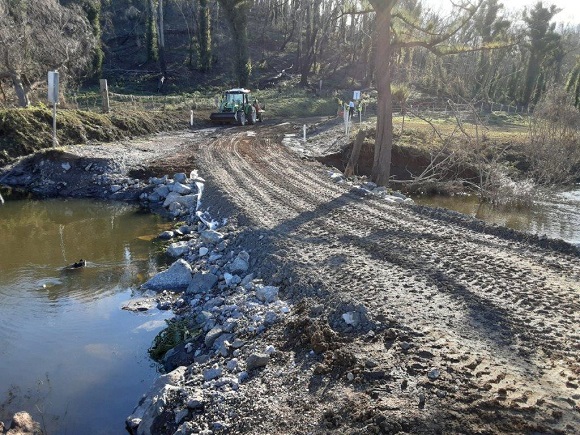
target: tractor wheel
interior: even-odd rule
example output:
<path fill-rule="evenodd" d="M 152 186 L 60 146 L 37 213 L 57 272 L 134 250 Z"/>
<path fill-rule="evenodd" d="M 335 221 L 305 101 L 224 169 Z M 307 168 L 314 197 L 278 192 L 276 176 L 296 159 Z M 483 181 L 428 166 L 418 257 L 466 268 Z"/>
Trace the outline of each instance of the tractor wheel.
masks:
<path fill-rule="evenodd" d="M 256 111 L 254 107 L 250 107 L 250 112 L 248 116 L 248 124 L 253 125 L 256 123 Z"/>
<path fill-rule="evenodd" d="M 242 126 L 246 125 L 246 117 L 244 112 L 242 111 L 244 110 L 241 110 L 237 112 L 238 125 Z"/>

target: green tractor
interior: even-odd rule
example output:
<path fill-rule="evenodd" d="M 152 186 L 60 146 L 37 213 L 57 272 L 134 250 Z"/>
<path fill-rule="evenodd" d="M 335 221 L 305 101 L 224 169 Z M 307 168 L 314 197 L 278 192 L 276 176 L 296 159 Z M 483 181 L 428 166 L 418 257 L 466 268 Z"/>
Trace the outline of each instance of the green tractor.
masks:
<path fill-rule="evenodd" d="M 264 109 L 260 105 L 256 99 L 251 100 L 249 89 L 237 88 L 225 91 L 217 111 L 210 115 L 210 120 L 217 123 L 228 123 L 237 124 L 242 126 L 248 124 L 252 125 L 259 121 L 263 120 Z"/>

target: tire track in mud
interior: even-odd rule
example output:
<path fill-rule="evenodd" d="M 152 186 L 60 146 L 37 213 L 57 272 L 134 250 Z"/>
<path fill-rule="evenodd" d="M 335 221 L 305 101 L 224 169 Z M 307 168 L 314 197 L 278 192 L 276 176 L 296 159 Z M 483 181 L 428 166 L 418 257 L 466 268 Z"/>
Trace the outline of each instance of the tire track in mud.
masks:
<path fill-rule="evenodd" d="M 520 262 L 521 269 L 522 260 L 504 252 L 500 259 L 495 252 L 486 253 L 490 248 L 482 247 L 480 240 L 474 243 L 470 240 L 467 252 L 478 252 L 477 258 L 446 243 L 465 236 L 465 231 L 453 232 L 451 226 L 443 229 L 434 223 L 402 212 L 399 208 L 373 201 L 362 201 L 356 196 L 343 189 L 341 194 L 351 198 L 338 201 L 332 209 L 320 198 L 328 198 L 341 192 L 335 185 L 320 178 L 316 183 L 304 183 L 304 173 L 310 173 L 307 168 L 296 163 L 290 155 L 275 145 L 266 147 L 259 139 L 237 135 L 228 142 L 225 150 L 223 142 L 216 142 L 218 152 L 227 163 L 231 180 L 228 193 L 252 190 L 254 195 L 238 204 L 242 207 L 260 211 L 258 221 L 279 222 L 285 219 L 293 219 L 297 214 L 320 208 L 328 213 L 325 219 L 319 219 L 316 225 L 334 229 L 334 233 L 349 236 L 349 244 L 357 246 L 353 229 L 356 225 L 383 236 L 371 243 L 367 241 L 359 245 L 359 249 L 381 253 L 384 262 L 391 264 L 406 263 L 406 270 L 417 264 L 429 264 L 434 259 L 448 258 L 442 262 L 443 267 L 453 266 L 444 276 L 437 272 L 422 271 L 435 282 L 442 282 L 443 287 L 462 286 L 466 298 L 479 297 L 500 309 L 507 303 L 511 303 L 512 312 L 522 316 L 534 309 L 548 310 L 555 301 L 572 319 L 562 320 L 567 326 L 574 323 L 579 305 L 563 302 L 574 298 L 574 291 L 568 292 L 563 289 L 559 292 L 542 284 L 546 277 L 537 277 L 528 267 L 522 271 L 509 264 Z M 385 240 L 393 240 L 390 236 L 396 236 L 401 240 L 413 239 L 416 246 L 391 243 L 388 249 L 384 248 Z M 283 233 L 299 227 L 282 224 L 279 230 Z M 563 286 L 573 289 L 574 284 L 562 278 Z M 559 340 L 551 346 L 553 350 L 561 349 Z M 396 227 L 386 230 L 384 224 L 388 222 Z M 341 212 L 341 207 L 350 206 L 347 213 Z M 526 325 L 527 321 L 521 321 L 519 327 Z M 280 165 L 282 161 L 291 162 L 284 166 Z M 559 281 L 549 277 L 552 284 Z M 441 235 L 433 237 L 437 229 Z M 547 327 L 552 330 L 558 324 Z M 411 262 L 403 260 L 410 257 Z"/>
<path fill-rule="evenodd" d="M 291 273 L 306 282 L 311 275 L 324 283 L 331 300 L 352 299 L 363 301 L 370 311 L 395 318 L 419 331 L 427 331 L 428 338 L 420 339 L 425 345 L 435 337 L 445 341 L 444 351 L 433 352 L 440 364 L 449 364 L 467 376 L 473 372 L 474 389 L 482 389 L 484 393 L 465 392 L 478 404 L 495 403 L 490 409 L 502 407 L 492 400 L 497 391 L 528 391 L 524 404 L 541 397 L 557 410 L 570 410 L 557 402 L 556 397 L 570 393 L 570 384 L 579 354 L 577 326 L 579 322 L 580 268 L 578 258 L 529 245 L 518 239 L 513 240 L 472 230 L 455 222 L 426 218 L 418 207 L 394 206 L 373 198 L 363 198 L 348 188 L 331 183 L 320 166 L 302 161 L 272 141 L 235 132 L 231 138 L 218 138 L 200 150 L 199 160 L 211 173 L 211 180 L 253 223 L 257 231 L 268 233 L 276 248 L 286 252 Z M 571 423 L 576 429 L 580 424 L 577 414 Z M 268 129 L 261 129 L 257 134 L 268 135 Z"/>
<path fill-rule="evenodd" d="M 318 180 L 317 184 L 303 183 L 305 170 L 298 172 L 293 168 L 305 169 L 299 167 L 289 155 L 284 156 L 279 151 L 276 158 L 272 147 L 266 148 L 257 141 L 254 153 L 245 152 L 241 153 L 237 150 L 234 141 L 229 143 L 236 158 L 231 158 L 229 163 L 238 166 L 231 169 L 240 171 L 238 185 L 251 179 L 249 186 L 257 191 L 265 199 L 263 192 L 267 192 L 274 201 L 298 212 L 308 210 L 310 204 L 320 208 L 324 203 L 320 198 L 332 196 L 328 194 L 316 196 L 326 180 Z M 487 284 L 479 287 L 488 288 L 501 298 L 494 304 L 500 306 L 505 303 L 506 292 L 516 287 L 534 287 L 537 282 L 528 271 L 516 275 L 517 283 L 509 285 L 512 272 L 509 272 L 509 265 L 504 264 L 505 259 L 500 261 L 493 256 L 480 255 L 484 260 L 479 259 L 476 264 L 480 267 L 487 267 L 490 275 L 474 276 L 472 256 L 467 256 L 467 259 L 454 257 L 452 263 L 462 270 L 450 274 L 451 278 L 463 283 L 469 278 L 477 284 Z M 360 225 L 372 231 L 381 231 L 386 217 L 392 224 L 398 221 L 388 214 L 396 209 L 384 204 L 375 204 L 375 208 L 369 207 L 370 202 L 361 204 L 354 204 L 348 216 L 337 216 L 331 224 L 338 228 L 341 222 L 349 220 L 355 225 Z M 422 246 L 413 252 L 413 257 L 424 262 L 426 254 L 432 257 L 441 258 L 454 254 L 438 248 L 442 241 L 441 237 L 415 237 Z M 538 300 L 544 292 L 528 294 L 524 291 L 511 295 L 514 303 L 514 309 L 522 308 L 526 311 L 537 306 L 544 308 L 555 301 Z M 400 235 L 404 231 L 415 231 L 419 219 L 413 215 L 411 224 L 405 221 L 394 230 Z M 562 307 L 564 298 L 550 290 L 542 289 L 547 290 L 548 296 L 560 301 Z M 282 168 L 281 161 L 291 162 L 285 167 L 287 177 L 278 177 Z M 271 202 L 266 208 L 278 216 L 283 215 Z M 507 283 L 498 285 L 497 290 L 493 288 L 498 275 Z M 372 249 L 376 252 L 384 251 L 379 240 Z M 240 138 L 237 142 L 244 142 L 246 148 L 250 142 L 249 138 Z M 349 234 L 350 228 L 342 226 L 339 231 L 344 234 Z M 577 312 L 578 306 L 571 305 L 570 314 Z M 283 179 L 285 186 L 275 186 L 278 181 Z M 357 210 L 364 213 L 364 217 L 356 217 Z M 235 159 L 242 159 L 243 163 L 234 163 Z M 243 153 L 253 162 L 245 161 Z M 347 199 L 338 206 L 348 205 Z M 339 193 L 335 188 L 331 189 L 334 194 Z M 397 250 L 402 252 L 402 247 L 398 245 Z M 507 267 L 508 277 L 503 271 Z M 335 187 L 332 183 L 325 182 L 330 186 Z M 391 259 L 390 263 L 394 263 L 397 259 Z M 459 236 L 453 233 L 450 238 Z M 431 240 L 431 246 L 425 246 Z M 492 277 L 491 273 L 495 274 L 496 278 Z M 254 208 L 261 209 L 255 204 Z M 382 222 L 377 226 L 375 222 Z M 480 247 L 473 245 L 473 249 Z M 397 209 L 395 214 L 400 214 Z M 466 255 L 461 252 L 461 257 Z M 272 165 L 271 162 L 279 162 Z M 568 294 L 564 297 L 572 296 Z"/>

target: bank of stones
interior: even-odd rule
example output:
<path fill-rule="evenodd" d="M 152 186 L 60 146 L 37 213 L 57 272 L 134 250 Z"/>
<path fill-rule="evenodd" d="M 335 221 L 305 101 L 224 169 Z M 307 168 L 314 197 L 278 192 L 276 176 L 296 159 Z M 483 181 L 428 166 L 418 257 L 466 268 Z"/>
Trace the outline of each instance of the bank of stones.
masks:
<path fill-rule="evenodd" d="M 228 429 L 228 419 L 226 403 L 235 399 L 241 384 L 259 373 L 277 352 L 273 345 L 257 346 L 253 340 L 290 313 L 291 307 L 279 298 L 279 288 L 256 278 L 250 267 L 251 254 L 230 244 L 230 235 L 226 227 L 221 227 L 200 209 L 203 181 L 194 170 L 188 178 L 183 174 L 150 179 L 148 188 L 140 196 L 140 201 L 173 217 L 184 219 L 186 223 L 175 230 L 162 232 L 159 237 L 167 241 L 166 254 L 176 259 L 167 269 L 155 275 L 142 285 L 143 297 L 130 302 L 123 308 L 141 311 L 153 308 L 172 308 L 176 315 L 172 322 L 185 322 L 192 333 L 163 356 L 162 361 L 166 374 L 159 378 L 126 421 L 128 430 L 135 434 L 151 434 L 159 425 L 172 426 L 176 434 Z"/>

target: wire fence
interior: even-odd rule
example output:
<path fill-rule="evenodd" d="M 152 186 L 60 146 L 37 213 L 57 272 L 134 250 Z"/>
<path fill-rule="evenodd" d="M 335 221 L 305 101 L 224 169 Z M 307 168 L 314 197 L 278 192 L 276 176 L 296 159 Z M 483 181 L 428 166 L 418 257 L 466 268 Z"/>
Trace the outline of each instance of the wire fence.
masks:
<path fill-rule="evenodd" d="M 219 95 L 203 95 L 199 93 L 176 95 L 162 95 L 158 94 L 148 95 L 124 94 L 108 91 L 109 105 L 111 111 L 120 110 L 153 111 L 176 110 L 180 111 L 201 110 L 212 110 L 216 108 L 219 102 Z M 418 114 L 429 117 L 448 116 L 455 116 L 465 120 L 471 119 L 477 113 L 481 114 L 502 113 L 520 115 L 531 114 L 531 109 L 527 106 L 516 106 L 486 101 L 480 101 L 468 103 L 457 103 L 450 100 L 435 99 L 431 100 L 413 101 L 405 105 L 393 104 L 393 114 Z M 103 111 L 103 98 L 101 93 L 94 93 L 70 94 L 66 95 L 66 104 L 68 108 L 91 111 Z M 376 109 L 376 101 L 367 101 L 364 107 L 372 112 Z"/>
<path fill-rule="evenodd" d="M 205 96 L 194 94 L 188 94 L 172 96 L 168 95 L 145 95 L 123 94 L 108 91 L 110 110 L 140 110 L 153 111 L 176 110 L 209 110 L 214 109 L 217 105 L 218 99 L 214 96 Z M 68 108 L 90 111 L 102 111 L 103 105 L 103 100 L 101 94 L 96 93 L 92 94 L 69 94 L 66 98 Z"/>
<path fill-rule="evenodd" d="M 481 101 L 469 103 L 456 103 L 450 100 L 436 100 L 430 101 L 411 102 L 405 105 L 395 104 L 393 107 L 393 113 L 413 112 L 427 115 L 431 114 L 436 115 L 449 115 L 470 116 L 476 113 L 487 114 L 498 112 L 517 115 L 528 115 L 532 113 L 532 109 L 528 106 L 514 106 L 506 104 L 485 101 Z"/>

